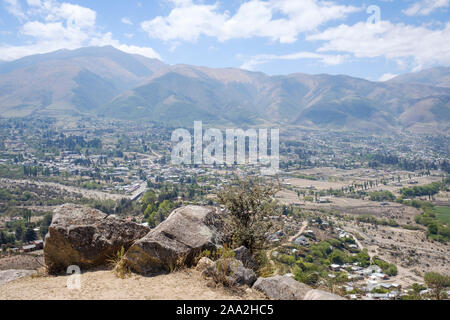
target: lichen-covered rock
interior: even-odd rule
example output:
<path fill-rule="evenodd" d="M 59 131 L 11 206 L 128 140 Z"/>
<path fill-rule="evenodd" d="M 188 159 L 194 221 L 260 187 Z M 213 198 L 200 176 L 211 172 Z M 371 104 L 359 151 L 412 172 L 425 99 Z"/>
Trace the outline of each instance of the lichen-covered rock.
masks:
<path fill-rule="evenodd" d="M 329 292 L 313 289 L 315 290 L 311 290 L 305 295 L 304 300 L 346 300 L 346 299 L 338 295 L 333 294 Z"/>
<path fill-rule="evenodd" d="M 166 221 L 162 223 L 156 228 L 152 230 L 143 238 L 135 242 L 125 255 L 125 260 L 130 268 L 136 272 L 142 274 L 146 274 L 157 273 L 163 271 L 170 271 L 179 266 L 192 266 L 195 262 L 197 257 L 205 250 L 214 251 L 222 245 L 225 239 L 225 225 L 221 215 L 217 209 L 208 207 L 194 206 L 186 206 L 173 211 Z"/>
<path fill-rule="evenodd" d="M 212 277 L 217 283 L 221 283 L 231 287 L 234 286 L 241 286 L 245 285 L 252 286 L 257 279 L 256 275 L 253 270 L 244 267 L 243 262 L 234 258 L 223 258 L 216 261 L 211 265 L 208 266 L 203 273 L 206 277 Z"/>
<path fill-rule="evenodd" d="M 243 264 L 245 268 L 249 268 L 250 269 L 255 270 L 259 267 L 254 257 L 251 253 L 245 246 L 242 246 L 234 250 L 235 258 L 238 260 L 242 261 Z"/>
<path fill-rule="evenodd" d="M 196 269 L 197 271 L 201 271 L 202 272 L 215 263 L 210 259 L 206 257 L 202 257 L 197 264 Z"/>
<path fill-rule="evenodd" d="M 273 277 L 267 278 L 259 278 L 255 283 L 252 288 L 261 292 L 265 294 L 269 298 L 273 300 L 303 300 L 305 296 L 312 288 L 302 283 L 300 283 L 294 279 L 288 276 L 282 276 L 278 275 Z"/>
<path fill-rule="evenodd" d="M 45 239 L 44 256 L 49 273 L 54 274 L 66 272 L 68 266 L 77 265 L 83 270 L 106 264 L 108 259 L 123 247 L 127 250 L 136 240 L 145 236 L 150 230 L 149 228 L 130 222 L 119 219 L 113 216 L 109 216 L 98 210 L 83 206 L 70 204 L 65 204 L 54 211 L 53 219 Z"/>

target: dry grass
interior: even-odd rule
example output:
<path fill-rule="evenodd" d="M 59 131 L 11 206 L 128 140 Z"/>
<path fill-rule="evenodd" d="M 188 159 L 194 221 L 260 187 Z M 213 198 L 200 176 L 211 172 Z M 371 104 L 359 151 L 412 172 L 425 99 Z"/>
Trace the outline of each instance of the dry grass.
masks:
<path fill-rule="evenodd" d="M 125 249 L 123 246 L 118 252 L 108 259 L 108 263 L 112 266 L 113 270 L 112 270 L 114 274 L 118 277 L 122 279 L 124 279 L 129 275 L 131 274 L 131 271 L 127 263 L 124 259 L 125 253 Z"/>

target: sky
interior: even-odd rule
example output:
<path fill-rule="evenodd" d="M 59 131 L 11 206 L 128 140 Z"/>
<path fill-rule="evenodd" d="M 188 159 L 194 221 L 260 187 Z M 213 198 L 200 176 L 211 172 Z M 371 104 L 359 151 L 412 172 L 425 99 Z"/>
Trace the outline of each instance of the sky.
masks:
<path fill-rule="evenodd" d="M 450 0 L 356 0 L 352 1 L 328 0 L 138 0 L 0 0 L 0 60 L 11 61 L 29 55 L 49 52 L 61 49 L 76 49 L 81 47 L 111 45 L 123 51 L 159 59 L 168 64 L 187 64 L 211 67 L 233 67 L 262 72 L 273 75 L 301 72 L 311 74 L 344 74 L 376 81 L 386 81 L 400 74 L 417 71 L 434 66 L 450 66 Z"/>

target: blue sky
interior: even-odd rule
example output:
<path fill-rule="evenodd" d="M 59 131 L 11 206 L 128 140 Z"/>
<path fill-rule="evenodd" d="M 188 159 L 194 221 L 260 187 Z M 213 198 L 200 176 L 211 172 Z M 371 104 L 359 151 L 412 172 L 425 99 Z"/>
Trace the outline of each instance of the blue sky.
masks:
<path fill-rule="evenodd" d="M 143 0 L 137 1 L 131 0 L 0 0 L 0 60 L 12 60 L 28 55 L 48 52 L 64 48 L 71 49 L 94 45 L 112 45 L 124 51 L 160 59 L 169 64 L 189 64 L 213 67 L 235 67 L 272 74 L 285 74 L 297 72 L 312 73 L 346 74 L 373 80 L 386 80 L 396 75 L 439 65 L 450 66 L 450 0 L 372 0 L 368 1 L 270 0 Z"/>

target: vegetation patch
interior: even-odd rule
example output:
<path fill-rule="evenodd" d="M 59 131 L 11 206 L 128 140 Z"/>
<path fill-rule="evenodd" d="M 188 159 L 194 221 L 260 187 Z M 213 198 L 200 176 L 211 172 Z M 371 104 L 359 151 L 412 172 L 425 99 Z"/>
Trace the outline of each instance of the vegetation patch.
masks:
<path fill-rule="evenodd" d="M 443 223 L 448 225 L 449 223 L 450 225 L 450 207 L 446 206 L 447 207 L 434 207 L 434 210 L 437 218 Z"/>

